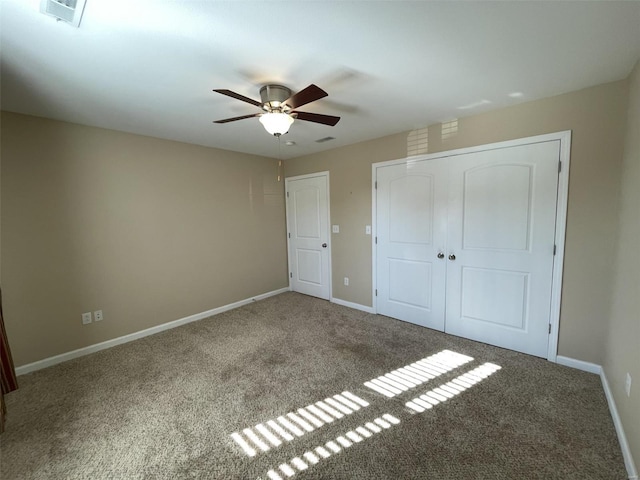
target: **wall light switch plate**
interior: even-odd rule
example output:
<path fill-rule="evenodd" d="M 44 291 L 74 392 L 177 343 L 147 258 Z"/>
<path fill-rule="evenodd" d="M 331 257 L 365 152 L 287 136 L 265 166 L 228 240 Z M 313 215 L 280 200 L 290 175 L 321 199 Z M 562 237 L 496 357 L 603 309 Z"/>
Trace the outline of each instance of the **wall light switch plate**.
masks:
<path fill-rule="evenodd" d="M 98 310 L 94 312 L 94 318 L 96 322 L 104 320 L 103 319 L 103 314 L 102 310 Z"/>
<path fill-rule="evenodd" d="M 332 233 L 339 233 L 339 225 L 332 225 Z"/>
<path fill-rule="evenodd" d="M 92 321 L 92 316 L 91 312 L 87 312 L 82 314 L 82 323 L 86 325 L 86 324 L 90 324 Z"/>
<path fill-rule="evenodd" d="M 344 277 L 344 285 L 347 286 L 349 285 L 349 279 L 348 277 Z"/>
<path fill-rule="evenodd" d="M 370 225 L 366 225 L 365 229 L 365 233 L 368 235 L 371 235 L 372 232 L 371 227 Z"/>
<path fill-rule="evenodd" d="M 632 377 L 631 376 L 628 372 L 626 375 L 625 388 L 626 395 L 629 397 L 631 392 Z"/>

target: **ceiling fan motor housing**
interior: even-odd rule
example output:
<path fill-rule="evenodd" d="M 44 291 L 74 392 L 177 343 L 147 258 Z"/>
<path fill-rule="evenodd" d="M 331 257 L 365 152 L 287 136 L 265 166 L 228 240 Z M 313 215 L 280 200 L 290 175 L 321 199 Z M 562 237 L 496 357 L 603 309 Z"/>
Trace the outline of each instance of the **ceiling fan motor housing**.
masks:
<path fill-rule="evenodd" d="M 290 89 L 284 86 L 272 84 L 261 87 L 260 92 L 261 100 L 263 104 L 262 108 L 267 111 L 271 111 L 273 109 L 278 110 L 282 109 L 283 102 L 289 98 L 290 98 L 292 93 Z"/>

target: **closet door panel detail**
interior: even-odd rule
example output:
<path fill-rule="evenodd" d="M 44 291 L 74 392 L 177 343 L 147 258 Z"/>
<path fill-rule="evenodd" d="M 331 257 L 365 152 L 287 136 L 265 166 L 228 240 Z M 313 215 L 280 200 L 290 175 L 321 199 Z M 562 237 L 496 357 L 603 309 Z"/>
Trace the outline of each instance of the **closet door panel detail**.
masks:
<path fill-rule="evenodd" d="M 479 341 L 543 357 L 547 356 L 551 303 L 560 145 L 559 139 L 524 144 L 377 167 L 376 214 L 377 231 L 376 266 L 377 309 L 378 313 Z"/>
<path fill-rule="evenodd" d="M 447 262 L 446 316 L 445 332 L 539 356 L 546 356 L 548 345 L 548 330 L 551 296 L 559 149 L 559 142 L 553 141 L 493 150 L 458 156 L 450 163 L 448 217 L 448 253 L 456 258 Z"/>
<path fill-rule="evenodd" d="M 422 161 L 379 168 L 377 172 L 378 187 L 376 191 L 378 208 L 377 217 L 377 294 L 378 313 L 439 330 L 444 329 L 444 284 L 445 262 L 437 256 L 446 243 L 446 170 L 441 162 L 428 162 Z"/>

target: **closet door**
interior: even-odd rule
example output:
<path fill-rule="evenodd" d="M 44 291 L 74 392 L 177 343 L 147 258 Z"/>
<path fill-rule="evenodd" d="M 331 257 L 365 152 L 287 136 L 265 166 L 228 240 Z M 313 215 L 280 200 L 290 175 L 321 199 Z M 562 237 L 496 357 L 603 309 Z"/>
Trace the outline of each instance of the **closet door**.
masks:
<path fill-rule="evenodd" d="M 446 332 L 498 346 L 543 357 L 547 356 L 551 296 L 559 154 L 560 141 L 550 141 L 456 156 L 450 164 L 446 294 Z"/>
<path fill-rule="evenodd" d="M 377 250 L 376 271 L 377 269 L 377 313 L 443 331 L 444 325 L 445 301 L 445 261 L 447 183 L 446 162 L 442 160 L 431 160 L 405 163 L 377 168 L 376 176 L 377 182 L 376 196 Z"/>

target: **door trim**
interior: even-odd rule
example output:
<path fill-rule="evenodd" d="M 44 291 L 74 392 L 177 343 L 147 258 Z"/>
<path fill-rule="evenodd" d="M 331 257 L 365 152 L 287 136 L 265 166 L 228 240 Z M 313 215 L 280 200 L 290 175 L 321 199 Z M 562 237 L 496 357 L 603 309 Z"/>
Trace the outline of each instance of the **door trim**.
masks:
<path fill-rule="evenodd" d="M 326 177 L 327 201 L 327 216 L 328 220 L 327 231 L 328 245 L 327 250 L 329 262 L 328 269 L 329 293 L 329 300 L 333 299 L 332 286 L 332 243 L 331 228 L 330 199 L 330 179 L 329 170 L 320 172 L 289 177 L 285 177 L 285 230 L 287 245 L 287 273 L 291 273 L 291 254 L 289 232 L 289 223 L 290 215 L 288 201 L 288 186 L 289 182 L 299 180 L 317 177 Z M 291 277 L 289 275 L 288 280 L 288 290 L 292 291 Z"/>
<path fill-rule="evenodd" d="M 555 236 L 556 254 L 553 261 L 550 318 L 550 331 L 547 353 L 547 360 L 557 362 L 557 356 L 562 285 L 564 258 L 570 164 L 571 130 L 559 132 L 476 146 L 380 162 L 372 164 L 372 300 L 373 312 L 377 314 L 377 300 L 376 296 L 377 282 L 377 246 L 376 242 L 377 234 L 377 206 L 376 189 L 377 169 L 385 166 L 450 157 L 466 154 L 551 141 L 560 141 L 559 161 L 562 163 L 558 178 L 555 229 Z"/>

